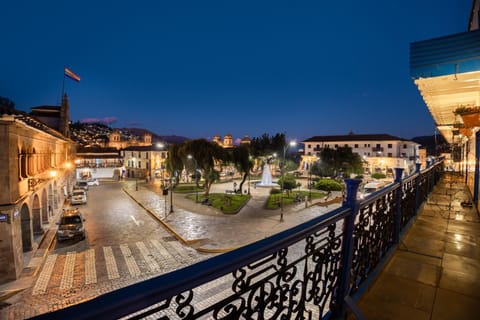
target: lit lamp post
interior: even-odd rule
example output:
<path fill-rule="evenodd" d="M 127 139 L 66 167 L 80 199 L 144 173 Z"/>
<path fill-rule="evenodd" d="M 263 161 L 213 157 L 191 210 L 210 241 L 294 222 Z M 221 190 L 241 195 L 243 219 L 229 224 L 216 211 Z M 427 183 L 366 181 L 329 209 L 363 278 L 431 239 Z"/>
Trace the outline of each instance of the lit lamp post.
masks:
<path fill-rule="evenodd" d="M 310 163 L 309 166 L 309 177 L 308 181 L 309 180 L 308 184 L 309 188 L 309 196 L 308 200 L 309 200 L 311 204 L 312 202 L 312 196 L 311 192 L 312 184 L 312 174 L 311 167 L 312 163 Z M 305 202 L 308 203 L 308 201 Z"/>
<path fill-rule="evenodd" d="M 138 191 L 138 180 L 137 173 L 135 169 L 135 162 L 136 160 L 134 156 L 132 159 L 132 168 L 135 170 L 132 170 L 132 172 L 135 178 L 135 190 Z"/>
<path fill-rule="evenodd" d="M 280 166 L 280 161 L 281 160 L 277 159 L 277 154 L 275 153 L 273 153 L 272 157 L 277 160 L 277 167 L 276 169 L 274 167 L 275 171 L 275 173 L 277 168 L 278 170 Z M 275 164 L 275 160 L 274 159 L 273 164 Z"/>
<path fill-rule="evenodd" d="M 296 142 L 294 141 L 290 141 L 289 144 L 286 144 L 283 149 L 283 163 L 281 169 L 280 167 L 281 173 L 281 201 L 280 205 L 281 207 L 281 211 L 280 222 L 282 222 L 284 221 L 283 216 L 283 198 L 284 188 L 284 184 L 286 161 L 286 152 L 289 146 L 293 146 L 292 147 L 296 145 Z"/>
<path fill-rule="evenodd" d="M 253 166 L 252 162 L 252 158 L 253 157 L 249 156 L 249 161 L 248 178 L 248 195 L 250 195 L 250 186 L 251 182 L 250 179 L 251 171 Z"/>
<path fill-rule="evenodd" d="M 164 167 L 162 159 L 161 160 L 164 146 L 164 144 L 160 142 L 156 144 L 156 147 L 160 149 L 160 155 L 157 154 L 157 159 L 155 164 L 155 168 L 158 168 L 158 164 L 160 165 L 161 173 L 161 187 L 163 190 L 164 180 Z M 150 177 L 153 177 L 153 175 L 150 175 Z M 156 179 L 156 176 L 155 177 Z"/>
<path fill-rule="evenodd" d="M 169 185 L 170 193 L 170 213 L 173 213 L 174 212 L 173 207 L 173 189 L 172 178 L 172 174 L 170 174 L 170 187 Z"/>
<path fill-rule="evenodd" d="M 197 179 L 197 172 L 198 164 L 196 160 L 192 155 L 187 155 L 188 159 L 192 159 L 195 163 L 195 183 L 196 199 L 196 203 L 198 203 L 198 196 Z"/>

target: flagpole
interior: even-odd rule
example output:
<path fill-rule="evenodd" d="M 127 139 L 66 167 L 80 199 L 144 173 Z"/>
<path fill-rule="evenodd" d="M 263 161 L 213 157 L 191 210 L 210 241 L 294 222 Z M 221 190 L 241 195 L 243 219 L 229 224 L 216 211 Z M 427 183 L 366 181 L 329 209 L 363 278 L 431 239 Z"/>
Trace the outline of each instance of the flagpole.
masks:
<path fill-rule="evenodd" d="M 64 93 L 65 77 L 65 66 L 64 69 L 64 74 L 62 84 L 61 100 L 62 102 L 63 100 Z"/>

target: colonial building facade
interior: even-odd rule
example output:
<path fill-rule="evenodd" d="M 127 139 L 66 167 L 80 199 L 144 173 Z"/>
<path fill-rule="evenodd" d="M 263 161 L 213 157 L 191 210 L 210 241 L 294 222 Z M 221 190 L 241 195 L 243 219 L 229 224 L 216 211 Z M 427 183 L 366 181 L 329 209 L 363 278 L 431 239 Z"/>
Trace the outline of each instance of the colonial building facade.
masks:
<path fill-rule="evenodd" d="M 75 147 L 73 142 L 59 131 L 52 128 L 30 115 L 14 109 L 14 104 L 2 99 L 0 106 L 0 173 L 2 184 L 2 192 L 0 192 L 0 284 L 18 278 L 24 267 L 24 254 L 29 252 L 38 245 L 38 235 L 43 234 L 57 212 L 68 195 L 69 189 L 73 187 L 74 179 L 73 161 L 75 157 Z M 65 96 L 62 102 L 62 108 L 68 108 L 68 100 Z M 59 127 L 64 129 L 65 123 Z"/>
<path fill-rule="evenodd" d="M 386 173 L 391 173 L 393 168 L 398 167 L 403 167 L 408 174 L 415 170 L 415 164 L 420 158 L 421 153 L 420 145 L 415 142 L 386 134 L 355 134 L 351 133 L 347 135 L 319 136 L 315 136 L 303 141 L 305 147 L 302 159 L 301 168 L 308 169 L 311 164 L 319 160 L 320 153 L 325 148 L 335 149 L 341 147 L 347 147 L 351 148 L 353 153 L 357 153 L 364 161 L 364 168 L 367 173 L 379 172 Z"/>
<path fill-rule="evenodd" d="M 105 147 L 115 148 L 119 150 L 120 149 L 124 149 L 131 146 L 152 146 L 152 135 L 147 133 L 141 136 L 141 141 L 134 137 L 127 139 L 123 139 L 120 130 L 113 130 L 109 135 L 109 140 Z"/>
<path fill-rule="evenodd" d="M 123 160 L 125 173 L 125 177 L 130 178 L 146 179 L 149 181 L 160 181 L 162 184 L 167 177 L 166 164 L 168 155 L 168 151 L 165 145 L 151 145 L 149 146 L 131 146 L 121 150 L 120 153 Z"/>
<path fill-rule="evenodd" d="M 233 148 L 235 147 L 232 135 L 228 134 L 224 136 L 223 141 L 220 136 L 218 134 L 214 136 L 212 140 L 216 143 L 224 148 Z M 251 141 L 251 140 L 248 135 L 245 135 L 240 141 L 241 146 L 242 145 L 250 145 Z"/>

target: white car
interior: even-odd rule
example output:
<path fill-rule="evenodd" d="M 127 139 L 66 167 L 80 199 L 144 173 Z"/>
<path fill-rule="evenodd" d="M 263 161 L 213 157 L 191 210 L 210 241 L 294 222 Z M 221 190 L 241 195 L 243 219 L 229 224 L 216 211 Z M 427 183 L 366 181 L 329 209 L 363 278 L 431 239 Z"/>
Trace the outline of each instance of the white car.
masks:
<path fill-rule="evenodd" d="M 79 204 L 86 204 L 87 202 L 87 194 L 85 190 L 81 189 L 74 189 L 73 192 L 71 199 L 71 203 L 72 205 Z"/>
<path fill-rule="evenodd" d="M 92 178 L 87 180 L 87 184 L 90 186 L 97 185 L 97 186 L 99 185 L 99 181 L 95 178 Z"/>

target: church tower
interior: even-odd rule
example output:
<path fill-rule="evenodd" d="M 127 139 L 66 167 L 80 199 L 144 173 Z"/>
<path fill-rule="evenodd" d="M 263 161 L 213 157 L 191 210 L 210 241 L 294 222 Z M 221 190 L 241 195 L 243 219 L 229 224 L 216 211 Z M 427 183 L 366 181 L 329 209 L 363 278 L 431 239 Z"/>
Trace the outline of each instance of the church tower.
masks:
<path fill-rule="evenodd" d="M 228 134 L 224 136 L 223 145 L 224 148 L 232 148 L 233 146 L 233 139 L 231 134 Z"/>
<path fill-rule="evenodd" d="M 152 145 L 152 135 L 148 133 L 145 133 L 143 136 L 143 144 L 144 146 L 148 146 Z"/>

